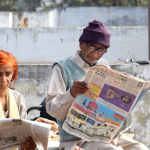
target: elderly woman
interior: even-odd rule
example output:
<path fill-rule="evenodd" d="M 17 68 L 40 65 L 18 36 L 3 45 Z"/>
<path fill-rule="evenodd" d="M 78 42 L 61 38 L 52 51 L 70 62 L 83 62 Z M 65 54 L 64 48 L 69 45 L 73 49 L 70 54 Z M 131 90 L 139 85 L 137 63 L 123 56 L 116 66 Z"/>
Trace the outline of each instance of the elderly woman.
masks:
<path fill-rule="evenodd" d="M 26 119 L 27 116 L 25 104 L 25 101 L 22 95 L 18 92 L 14 90 L 12 89 L 15 89 L 10 87 L 13 86 L 14 86 L 17 78 L 18 67 L 18 63 L 15 58 L 11 53 L 0 50 L 0 118 L 11 118 L 22 119 Z M 21 150 L 33 150 L 36 148 L 36 144 L 34 142 L 31 137 L 27 137 L 23 139 L 26 141 L 26 144 L 22 143 L 24 142 L 21 142 L 20 147 Z M 0 135 L 0 140 L 2 140 L 2 138 Z"/>

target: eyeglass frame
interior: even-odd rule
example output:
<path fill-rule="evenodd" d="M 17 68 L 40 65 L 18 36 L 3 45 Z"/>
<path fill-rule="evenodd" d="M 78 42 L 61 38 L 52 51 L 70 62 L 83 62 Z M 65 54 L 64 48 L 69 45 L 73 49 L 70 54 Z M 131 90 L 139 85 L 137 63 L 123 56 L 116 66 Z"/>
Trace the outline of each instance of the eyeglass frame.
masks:
<path fill-rule="evenodd" d="M 98 49 L 94 46 L 91 46 L 96 49 L 94 51 L 90 51 L 90 47 L 89 49 L 90 45 L 86 42 L 85 41 L 87 48 L 88 46 L 88 50 L 93 53 L 94 52 L 97 50 L 99 54 L 105 54 L 107 52 L 107 48 L 98 48 Z M 103 50 L 104 52 L 105 53 L 100 52 L 99 50 Z"/>

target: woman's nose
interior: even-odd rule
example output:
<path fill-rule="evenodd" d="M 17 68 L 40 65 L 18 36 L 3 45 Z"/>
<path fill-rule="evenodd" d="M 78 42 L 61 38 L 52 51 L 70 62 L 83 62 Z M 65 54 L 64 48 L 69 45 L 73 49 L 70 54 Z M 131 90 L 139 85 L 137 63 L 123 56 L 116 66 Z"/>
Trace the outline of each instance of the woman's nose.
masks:
<path fill-rule="evenodd" d="M 0 78 L 1 81 L 5 81 L 6 79 L 5 75 L 2 75 Z"/>

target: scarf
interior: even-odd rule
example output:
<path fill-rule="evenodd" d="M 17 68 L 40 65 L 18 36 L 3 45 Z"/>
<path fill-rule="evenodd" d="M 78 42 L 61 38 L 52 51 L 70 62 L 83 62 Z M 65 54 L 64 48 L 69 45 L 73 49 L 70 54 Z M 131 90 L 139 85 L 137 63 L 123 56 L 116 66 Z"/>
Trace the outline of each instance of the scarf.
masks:
<path fill-rule="evenodd" d="M 10 118 L 20 119 L 19 114 L 19 113 L 16 101 L 14 96 L 12 90 L 11 90 L 8 88 L 6 95 L 7 103 L 7 107 L 9 115 L 9 119 Z M 5 118 L 5 115 L 4 117 L 2 106 L 0 101 L 0 118 Z M 16 149 L 12 149 L 14 150 L 18 150 L 18 148 L 14 148 Z"/>
<path fill-rule="evenodd" d="M 19 114 L 19 113 L 16 101 L 14 96 L 12 90 L 8 89 L 6 94 L 7 102 L 7 107 L 9 114 L 9 118 L 11 118 L 20 119 Z M 0 118 L 5 118 L 5 115 L 4 117 L 2 106 L 0 102 Z"/>

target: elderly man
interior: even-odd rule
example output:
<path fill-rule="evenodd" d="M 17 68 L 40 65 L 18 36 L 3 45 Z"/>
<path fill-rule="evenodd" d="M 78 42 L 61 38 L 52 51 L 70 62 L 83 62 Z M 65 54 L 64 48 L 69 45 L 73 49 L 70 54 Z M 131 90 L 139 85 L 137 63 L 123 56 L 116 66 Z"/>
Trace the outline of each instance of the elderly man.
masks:
<path fill-rule="evenodd" d="M 110 47 L 110 35 L 107 30 L 106 26 L 100 21 L 95 20 L 91 22 L 90 21 L 88 26 L 84 29 L 82 34 L 79 40 L 80 51 L 77 51 L 75 55 L 64 60 L 56 62 L 53 66 L 48 93 L 46 103 L 46 108 L 48 113 L 57 119 L 58 124 L 59 128 L 60 142 L 60 150 L 68 150 L 79 149 L 75 146 L 78 146 L 86 150 L 92 150 L 90 149 L 99 150 L 132 150 L 130 149 L 139 150 L 149 150 L 146 146 L 130 138 L 121 135 L 121 132 L 125 130 L 130 124 L 128 120 L 124 122 L 123 126 L 117 134 L 117 135 L 111 143 L 112 144 L 108 144 L 98 141 L 88 142 L 68 133 L 61 128 L 65 120 L 68 111 L 71 105 L 75 98 L 79 94 L 83 94 L 88 89 L 86 84 L 82 80 L 85 75 L 87 70 L 91 67 L 98 64 L 104 65 L 109 68 L 110 68 L 105 59 L 101 58 L 107 51 L 107 48 Z"/>

